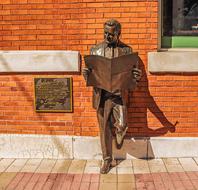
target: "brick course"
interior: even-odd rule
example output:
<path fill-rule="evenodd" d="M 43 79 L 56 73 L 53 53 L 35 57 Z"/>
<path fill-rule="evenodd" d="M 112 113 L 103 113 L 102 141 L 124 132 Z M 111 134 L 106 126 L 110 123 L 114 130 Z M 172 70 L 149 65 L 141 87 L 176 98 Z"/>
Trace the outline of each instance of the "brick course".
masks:
<path fill-rule="evenodd" d="M 198 136 L 198 130 L 196 127 L 198 123 L 197 115 L 198 113 L 198 98 L 197 94 L 198 86 L 198 76 L 185 74 L 151 75 L 147 70 L 147 53 L 151 51 L 157 51 L 158 17 L 157 19 L 158 4 L 158 0 L 126 0 L 122 1 L 116 0 L 21 0 L 2 0 L 0 4 L 0 50 L 78 50 L 82 56 L 88 54 L 91 46 L 103 40 L 103 23 L 110 18 L 114 18 L 121 22 L 122 26 L 122 32 L 121 39 L 139 53 L 142 60 L 143 77 L 138 87 L 134 92 L 130 94 L 129 119 L 129 125 L 128 136 Z M 74 113 L 36 113 L 34 110 L 34 102 L 33 79 L 42 75 L 34 74 L 0 74 L 0 133 L 13 133 L 75 135 L 95 136 L 99 133 L 95 110 L 92 109 L 92 88 L 86 88 L 82 75 L 60 74 L 53 74 L 54 77 L 73 76 L 73 82 L 74 108 Z M 174 125 L 176 123 L 176 130 L 173 134 L 168 130 L 168 126 Z M 49 72 L 44 77 L 52 76 Z M 81 65 L 85 66 L 83 60 Z"/>

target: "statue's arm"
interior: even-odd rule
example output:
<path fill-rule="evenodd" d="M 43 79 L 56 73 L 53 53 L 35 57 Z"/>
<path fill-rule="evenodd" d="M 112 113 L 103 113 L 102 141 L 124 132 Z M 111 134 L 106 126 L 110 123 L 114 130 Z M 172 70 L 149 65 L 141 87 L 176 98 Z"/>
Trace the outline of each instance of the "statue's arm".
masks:
<path fill-rule="evenodd" d="M 91 72 L 91 69 L 86 67 L 86 65 L 82 70 L 83 78 L 84 76 L 85 81 L 87 81 L 88 77 Z M 93 48 L 93 46 L 90 50 L 90 55 L 93 55 L 93 50 L 94 52 Z"/>
<path fill-rule="evenodd" d="M 139 82 L 142 76 L 142 71 L 138 68 L 134 67 L 132 70 L 132 75 L 134 79 L 135 79 L 137 83 Z"/>
<path fill-rule="evenodd" d="M 137 64 L 133 67 L 132 71 L 132 75 L 134 79 L 136 79 L 137 84 L 140 80 L 142 76 L 142 72 L 140 68 L 138 68 L 138 64 L 139 65 L 137 61 Z M 132 48 L 129 48 L 129 52 L 132 53 Z M 138 60 L 139 62 L 139 59 Z"/>
<path fill-rule="evenodd" d="M 142 72 L 141 69 L 138 68 L 138 65 L 139 64 L 135 65 L 131 72 L 134 79 L 136 79 L 136 82 L 139 82 L 142 76 Z M 125 50 L 127 55 L 128 54 L 132 54 L 133 52 L 132 48 L 128 46 L 124 48 L 127 48 Z"/>

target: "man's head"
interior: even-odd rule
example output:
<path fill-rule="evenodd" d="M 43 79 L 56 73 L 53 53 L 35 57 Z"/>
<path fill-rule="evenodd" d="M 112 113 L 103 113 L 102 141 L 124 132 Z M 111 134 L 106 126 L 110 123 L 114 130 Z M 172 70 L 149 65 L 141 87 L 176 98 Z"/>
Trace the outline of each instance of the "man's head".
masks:
<path fill-rule="evenodd" d="M 119 40 L 119 37 L 121 33 L 121 24 L 117 21 L 113 19 L 106 21 L 104 25 L 104 36 L 105 42 L 109 45 L 116 45 Z"/>

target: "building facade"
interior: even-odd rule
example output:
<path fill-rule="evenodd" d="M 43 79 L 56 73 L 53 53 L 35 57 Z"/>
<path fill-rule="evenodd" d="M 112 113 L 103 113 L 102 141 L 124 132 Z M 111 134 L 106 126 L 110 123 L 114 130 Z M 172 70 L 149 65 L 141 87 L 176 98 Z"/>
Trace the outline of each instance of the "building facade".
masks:
<path fill-rule="evenodd" d="M 4 67 L 0 76 L 0 133 L 1 157 L 11 156 L 26 157 L 70 157 L 83 158 L 83 154 L 78 153 L 81 144 L 82 149 L 91 144 L 90 150 L 94 151 L 99 147 L 97 138 L 99 130 L 95 111 L 92 107 L 92 88 L 86 86 L 80 70 L 74 72 L 69 70 L 62 72 L 39 70 L 39 72 L 23 70 L 18 72 L 16 65 L 21 63 L 24 59 L 24 53 L 32 54 L 31 63 L 35 63 L 34 54 L 44 51 L 46 56 L 50 56 L 54 53 L 66 51 L 78 51 L 81 56 L 80 67 L 84 67 L 83 55 L 88 55 L 91 46 L 103 40 L 103 23 L 110 18 L 117 19 L 122 25 L 121 40 L 133 48 L 133 52 L 138 52 L 141 60 L 140 66 L 143 71 L 143 76 L 136 90 L 130 94 L 130 105 L 128 111 L 128 118 L 129 128 L 127 134 L 129 141 L 126 154 L 132 146 L 134 151 L 140 147 L 144 153 L 138 153 L 137 157 L 184 156 L 194 156 L 198 155 L 196 148 L 198 133 L 198 65 L 197 61 L 198 55 L 198 8 L 197 1 L 179 0 L 175 1 L 171 0 L 127 0 L 121 1 L 113 0 L 2 0 L 0 4 L 0 47 L 1 51 L 0 62 Z M 43 113 L 35 111 L 34 79 L 40 77 L 49 78 L 72 77 L 73 93 L 73 111 L 68 113 Z M 12 58 L 15 66 L 9 70 L 9 53 L 16 53 Z M 30 144 L 35 142 L 42 142 L 35 148 Z M 65 154 L 64 150 L 66 146 L 70 147 Z M 99 158 L 101 154 L 97 152 L 95 157 Z M 43 60 L 41 55 L 37 62 Z M 165 146 L 166 152 L 161 151 Z M 46 145 L 52 143 L 51 148 Z M 74 149 L 78 152 L 72 153 Z M 5 151 L 10 149 L 10 153 Z"/>

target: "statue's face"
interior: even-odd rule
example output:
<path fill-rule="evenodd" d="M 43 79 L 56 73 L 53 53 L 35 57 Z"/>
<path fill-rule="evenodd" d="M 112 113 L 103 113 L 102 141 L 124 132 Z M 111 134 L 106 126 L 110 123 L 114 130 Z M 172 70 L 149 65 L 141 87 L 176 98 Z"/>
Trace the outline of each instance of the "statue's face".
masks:
<path fill-rule="evenodd" d="M 104 29 L 104 36 L 105 42 L 109 45 L 111 45 L 116 44 L 119 38 L 119 34 L 118 36 L 116 32 L 115 26 L 110 26 L 106 25 Z"/>

